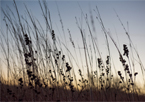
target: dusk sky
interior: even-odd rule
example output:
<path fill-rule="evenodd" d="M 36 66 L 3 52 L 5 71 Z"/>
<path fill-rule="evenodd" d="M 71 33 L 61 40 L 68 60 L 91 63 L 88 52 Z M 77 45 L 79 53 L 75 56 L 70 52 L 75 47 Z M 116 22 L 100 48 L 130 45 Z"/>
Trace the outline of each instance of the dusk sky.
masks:
<path fill-rule="evenodd" d="M 82 44 L 81 35 L 77 26 L 76 23 L 75 17 L 80 18 L 81 18 L 81 8 L 83 11 L 83 13 L 88 15 L 88 19 L 90 22 L 90 11 L 91 9 L 93 15 L 95 26 L 96 33 L 93 34 L 97 39 L 99 47 L 103 57 L 106 57 L 107 53 L 107 49 L 103 32 L 96 18 L 97 14 L 93 11 L 96 10 L 96 6 L 97 6 L 101 15 L 104 24 L 106 28 L 106 30 L 110 31 L 112 36 L 116 42 L 122 53 L 123 51 L 123 44 L 127 44 L 129 48 L 129 41 L 122 26 L 121 25 L 114 11 L 115 10 L 119 16 L 126 29 L 129 33 L 133 42 L 134 45 L 139 54 L 143 64 L 145 67 L 145 13 L 145 1 L 141 0 L 132 0 L 134 1 L 128 0 L 76 0 L 46 0 L 49 9 L 51 14 L 53 29 L 55 29 L 57 37 L 58 37 L 63 41 L 64 41 L 63 34 L 61 27 L 60 20 L 58 15 L 57 6 L 58 4 L 58 6 L 63 23 L 65 32 L 66 34 L 68 44 L 70 44 L 69 39 L 69 35 L 67 29 L 70 29 L 71 34 L 75 44 L 79 44 L 81 48 L 82 46 L 83 48 Z M 42 24 L 43 26 L 44 21 L 42 18 L 42 13 L 39 5 L 37 0 L 30 0 L 32 1 L 24 0 L 16 0 L 17 5 L 19 11 L 21 15 L 26 16 L 26 10 L 24 6 L 24 4 L 26 4 L 29 10 L 30 10 L 34 17 L 36 17 Z M 121 68 L 121 64 L 119 60 L 119 56 L 117 51 L 111 40 L 109 40 L 111 54 L 116 67 Z M 7 9 L 6 5 L 10 7 L 12 11 L 16 12 L 15 11 L 12 0 L 1 0 L 0 3 L 0 7 L 1 7 L 5 10 Z M 0 29 L 6 30 L 5 29 L 5 24 L 3 20 L 4 16 L 2 12 L 0 10 Z M 83 18 L 83 29 L 85 29 L 86 36 L 90 35 L 89 34 L 87 26 Z M 2 50 L 1 49 L 0 55 L 0 59 L 3 60 L 2 54 Z M 139 71 L 139 74 L 141 74 L 140 69 L 136 68 L 136 71 Z M 135 62 L 136 67 L 139 67 L 137 62 Z M 90 24 L 90 25 L 92 29 L 91 22 Z M 127 27 L 127 23 L 128 21 L 128 25 Z"/>

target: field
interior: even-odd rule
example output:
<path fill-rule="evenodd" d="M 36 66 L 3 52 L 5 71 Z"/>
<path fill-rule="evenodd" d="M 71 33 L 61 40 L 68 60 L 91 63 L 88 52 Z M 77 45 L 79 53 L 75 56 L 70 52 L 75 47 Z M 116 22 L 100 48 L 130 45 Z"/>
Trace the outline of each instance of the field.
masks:
<path fill-rule="evenodd" d="M 14 11 L 8 7 L 8 10 L 2 9 L 2 12 L 4 16 L 3 22 L 5 23 L 5 29 L 0 29 L 0 48 L 3 56 L 0 63 L 1 67 L 0 82 L 0 101 L 67 101 L 145 101 L 145 95 L 143 89 L 145 89 L 145 69 L 141 60 L 140 55 L 134 45 L 130 35 L 128 31 L 122 22 L 118 14 L 114 9 L 116 16 L 124 31 L 129 43 L 127 44 L 121 44 L 121 50 L 111 33 L 111 32 L 106 29 L 98 7 L 96 6 L 94 10 L 96 15 L 96 19 L 93 19 L 92 11 L 90 11 L 90 15 L 85 14 L 79 5 L 81 12 L 81 19 L 75 16 L 75 22 L 79 32 L 81 45 L 73 40 L 73 34 L 70 29 L 64 26 L 63 18 L 61 16 L 58 6 L 57 6 L 60 28 L 62 31 L 63 39 L 59 38 L 57 33 L 59 33 L 56 28 L 54 30 L 53 25 L 50 11 L 45 0 L 43 1 L 38 1 L 43 19 L 44 25 L 28 8 L 25 4 L 26 15 L 21 15 L 16 1 L 14 0 Z M 106 49 L 107 54 L 103 54 L 97 41 L 95 37 L 95 32 L 96 32 L 94 23 L 96 20 L 100 26 L 105 39 L 105 43 Z M 113 60 L 114 56 L 113 55 L 111 44 L 112 44 L 117 52 L 117 56 L 115 56 L 117 60 Z M 138 82 L 138 73 L 143 78 L 139 80 L 141 80 L 144 88 L 140 88 Z M 121 65 L 121 69 L 113 65 L 119 61 Z M 86 25 L 86 30 L 81 26 Z M 136 61 L 138 64 L 137 68 L 135 66 Z M 141 73 L 136 70 L 137 69 L 140 69 Z"/>

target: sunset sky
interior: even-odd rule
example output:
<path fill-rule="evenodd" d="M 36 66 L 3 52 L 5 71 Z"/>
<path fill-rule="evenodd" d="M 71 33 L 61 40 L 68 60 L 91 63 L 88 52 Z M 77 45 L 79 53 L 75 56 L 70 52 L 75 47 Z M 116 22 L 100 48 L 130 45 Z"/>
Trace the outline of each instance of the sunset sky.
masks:
<path fill-rule="evenodd" d="M 76 45 L 76 47 L 78 43 L 80 47 L 84 47 L 82 45 L 81 35 L 77 26 L 76 23 L 75 17 L 80 18 L 81 18 L 81 8 L 83 12 L 83 13 L 88 15 L 89 22 L 90 20 L 90 9 L 92 13 L 94 20 L 96 33 L 92 34 L 97 38 L 99 48 L 102 55 L 105 58 L 107 54 L 107 49 L 105 41 L 105 37 L 96 17 L 98 15 L 93 11 L 96 10 L 96 6 L 97 6 L 101 15 L 104 24 L 106 28 L 106 30 L 110 31 L 112 36 L 116 42 L 122 53 L 123 51 L 123 44 L 127 44 L 129 48 L 129 41 L 122 26 L 121 25 L 114 11 L 115 10 L 119 16 L 126 29 L 129 33 L 133 42 L 134 45 L 139 54 L 143 64 L 145 67 L 145 13 L 145 1 L 141 0 L 132 0 L 134 1 L 128 0 L 77 0 L 46 0 L 49 9 L 51 14 L 52 24 L 56 34 L 62 41 L 64 41 L 63 34 L 60 21 L 58 14 L 57 5 L 62 19 L 66 36 L 68 44 L 69 45 L 70 44 L 69 39 L 69 35 L 67 29 L 70 29 L 74 42 Z M 30 10 L 34 17 L 36 17 L 42 24 L 45 28 L 45 24 L 43 25 L 44 21 L 40 7 L 37 0 L 30 0 L 32 1 L 24 0 L 16 0 L 17 5 L 19 11 L 21 15 L 26 16 L 26 10 L 24 6 L 24 4 L 26 4 L 29 10 Z M 120 62 L 118 53 L 115 47 L 111 41 L 112 40 L 109 40 L 111 55 L 113 60 L 115 64 L 116 69 L 122 67 Z M 15 11 L 12 0 L 1 0 L 0 3 L 0 7 L 1 7 L 5 10 L 7 9 L 6 5 L 10 7 L 12 11 L 16 12 Z M 4 16 L 2 12 L 0 10 L 0 29 L 3 29 L 5 32 L 5 24 L 3 20 Z M 87 37 L 89 34 L 87 26 L 83 18 L 83 29 L 85 29 L 85 33 Z M 0 60 L 3 60 L 2 54 L 2 50 L 1 49 L 0 56 Z M 140 68 L 136 68 L 136 72 L 137 71 L 141 74 Z M 139 67 L 137 62 L 135 62 L 136 67 Z M 92 28 L 91 24 L 90 22 L 90 27 Z"/>

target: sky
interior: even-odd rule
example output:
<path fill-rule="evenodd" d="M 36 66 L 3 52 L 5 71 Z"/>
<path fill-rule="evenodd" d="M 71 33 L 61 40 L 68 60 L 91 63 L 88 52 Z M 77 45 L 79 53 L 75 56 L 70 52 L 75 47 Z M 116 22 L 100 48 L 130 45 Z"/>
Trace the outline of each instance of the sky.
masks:
<path fill-rule="evenodd" d="M 61 27 L 60 19 L 59 19 L 57 7 L 59 8 L 60 14 L 63 22 L 65 33 L 66 31 L 66 37 L 69 38 L 69 36 L 66 29 L 70 29 L 74 42 L 82 47 L 81 35 L 77 26 L 76 23 L 75 17 L 80 18 L 81 18 L 81 8 L 83 12 L 83 13 L 88 15 L 89 20 L 90 18 L 90 9 L 91 9 L 93 16 L 95 24 L 96 33 L 94 33 L 94 37 L 98 38 L 97 39 L 99 48 L 101 52 L 104 57 L 107 55 L 107 49 L 105 41 L 105 38 L 100 26 L 96 18 L 97 14 L 93 11 L 96 10 L 96 6 L 97 6 L 101 15 L 101 17 L 105 26 L 107 30 L 110 30 L 112 36 L 116 42 L 122 52 L 123 52 L 123 44 L 125 44 L 129 45 L 129 41 L 114 11 L 115 10 L 119 16 L 122 22 L 126 28 L 130 35 L 134 45 L 140 55 L 140 57 L 142 61 L 144 66 L 145 66 L 145 46 L 144 48 L 145 40 L 145 1 L 143 0 L 132 0 L 134 1 L 128 0 L 102 0 L 104 1 L 98 0 L 59 0 L 61 1 L 55 0 L 46 0 L 49 10 L 50 10 L 53 28 L 56 30 L 56 34 L 60 39 L 64 41 L 63 34 Z M 24 2 L 26 4 L 28 8 L 36 18 L 40 20 L 43 26 L 44 21 L 42 18 L 42 13 L 39 5 L 37 0 L 16 0 L 16 1 L 20 14 L 25 16 L 26 15 L 26 11 L 24 6 Z M 118 62 L 115 62 L 115 66 L 119 68 L 122 67 L 119 61 L 119 56 L 115 47 L 111 41 L 112 40 L 109 40 L 110 44 L 110 50 L 112 53 L 112 57 L 114 61 L 118 60 Z M 15 11 L 12 0 L 1 0 L 0 3 L 0 7 L 1 7 L 5 10 L 7 9 L 6 5 L 8 5 L 11 9 L 11 10 Z M 2 12 L 0 12 L 0 28 L 4 30 L 5 28 L 5 24 L 3 21 L 4 16 Z M 89 33 L 87 29 L 88 29 L 85 23 L 85 21 L 83 21 L 83 29 L 85 29 L 85 32 L 88 37 Z M 140 70 L 136 68 L 137 72 L 138 70 L 140 75 L 141 74 Z M 67 39 L 68 45 L 70 44 L 69 39 Z M 2 56 L 2 50 L 0 58 L 3 59 Z M 135 66 L 138 67 L 138 65 Z"/>

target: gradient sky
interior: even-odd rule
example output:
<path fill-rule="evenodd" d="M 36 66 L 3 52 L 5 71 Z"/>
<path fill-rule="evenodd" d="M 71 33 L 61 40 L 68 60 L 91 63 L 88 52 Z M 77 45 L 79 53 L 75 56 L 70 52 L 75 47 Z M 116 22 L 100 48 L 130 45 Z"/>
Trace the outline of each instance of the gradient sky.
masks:
<path fill-rule="evenodd" d="M 113 9 L 115 9 L 123 23 L 127 30 L 128 30 L 132 40 L 138 52 L 139 53 L 144 66 L 145 66 L 145 14 L 145 1 L 141 1 L 119 0 L 102 0 L 104 1 L 98 0 L 69 0 L 59 0 L 61 1 L 55 0 L 46 0 L 51 14 L 52 21 L 53 27 L 59 34 L 56 33 L 56 35 L 61 38 L 59 39 L 65 40 L 62 38 L 63 34 L 61 29 L 61 25 L 59 20 L 57 8 L 56 4 L 57 4 L 59 9 L 64 26 L 65 31 L 67 35 L 65 36 L 69 37 L 67 33 L 67 29 L 69 28 L 71 32 L 73 40 L 77 43 L 76 44 L 82 43 L 81 39 L 81 35 L 78 28 L 76 24 L 75 17 L 81 18 L 81 11 L 79 7 L 79 5 L 80 5 L 85 15 L 87 13 L 89 19 L 89 11 L 91 7 L 91 9 L 94 16 L 96 31 L 96 35 L 94 35 L 98 40 L 101 52 L 106 54 L 102 55 L 103 56 L 107 55 L 106 49 L 105 39 L 102 31 L 99 24 L 98 23 L 97 19 L 95 19 L 96 15 L 93 9 L 95 9 L 96 5 L 98 6 L 102 19 L 107 30 L 110 29 L 112 35 L 114 39 L 122 51 L 123 53 L 123 47 L 122 49 L 123 44 L 129 44 L 129 42 L 121 25 Z M 25 3 L 35 17 L 41 21 L 42 21 L 42 26 L 43 24 L 42 13 L 39 6 L 38 2 L 35 0 L 27 1 L 29 0 L 16 0 L 16 1 L 20 14 L 25 15 L 26 13 L 25 7 L 24 7 L 23 3 Z M 0 6 L 6 10 L 6 5 L 7 5 L 12 9 L 10 10 L 14 10 L 13 4 L 12 0 L 1 0 L 0 2 Z M 113 44 L 110 42 L 111 50 L 113 58 L 114 61 L 119 60 L 117 51 Z M 5 29 L 5 28 L 3 20 L 4 15 L 0 12 L 0 21 L 1 29 Z M 87 27 L 84 20 L 83 24 L 83 28 L 87 30 Z M 119 61 L 115 66 L 120 67 L 122 67 L 121 64 L 118 66 Z M 118 38 L 117 40 L 116 34 L 117 32 Z M 128 27 L 127 25 L 127 21 L 129 25 Z M 86 31 L 87 35 L 88 31 Z M 69 42 L 69 38 L 67 41 Z"/>

